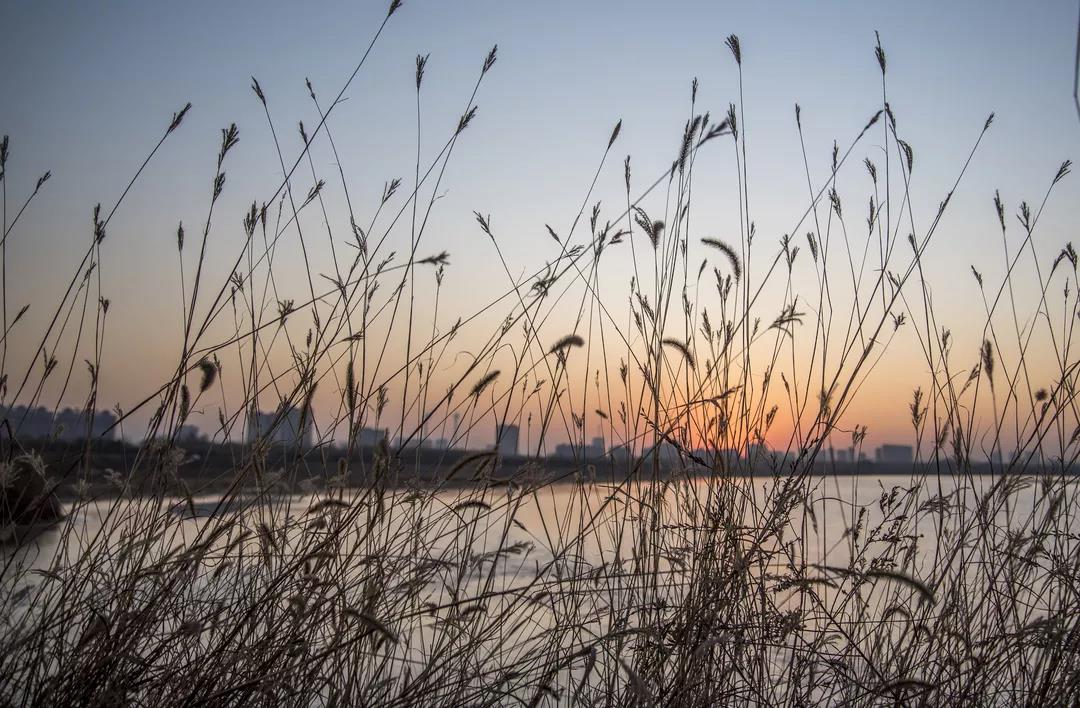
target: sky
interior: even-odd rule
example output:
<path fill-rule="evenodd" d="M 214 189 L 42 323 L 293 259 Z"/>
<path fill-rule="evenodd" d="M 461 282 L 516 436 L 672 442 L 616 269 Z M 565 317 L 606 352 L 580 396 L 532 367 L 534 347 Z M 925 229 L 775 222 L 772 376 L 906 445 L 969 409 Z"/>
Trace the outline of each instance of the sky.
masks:
<path fill-rule="evenodd" d="M 1078 156 L 1080 121 L 1071 97 L 1079 8 L 1076 2 L 596 2 L 404 1 L 333 116 L 334 137 L 358 211 L 370 215 L 387 180 L 412 174 L 415 157 L 415 56 L 430 54 L 422 94 L 425 156 L 453 130 L 488 50 L 498 43 L 498 63 L 479 89 L 477 116 L 457 148 L 421 250 L 450 252 L 445 308 L 471 312 L 492 299 L 486 283 L 506 284 L 506 275 L 478 231 L 472 212 L 489 213 L 511 270 L 519 275 L 556 254 L 543 225 L 565 231 L 575 218 L 615 121 L 623 121 L 615 156 L 601 176 L 595 194 L 618 201 L 627 153 L 642 184 L 664 171 L 678 148 L 694 77 L 700 81 L 698 105 L 720 116 L 738 96 L 738 74 L 723 39 L 732 32 L 741 37 L 751 200 L 757 232 L 773 244 L 795 227 L 808 202 L 793 105 L 800 104 L 811 169 L 818 184 L 826 175 L 833 142 L 848 143 L 880 105 L 880 75 L 872 54 L 877 30 L 888 58 L 889 95 L 899 126 L 915 150 L 912 202 L 925 226 L 954 181 L 988 114 L 997 115 L 927 256 L 927 279 L 934 283 L 935 303 L 971 359 L 982 337 L 968 310 L 979 294 L 967 266 L 999 279 L 1003 269 L 992 196 L 999 189 L 1010 216 L 1024 199 L 1038 203 L 1062 160 Z M 241 140 L 226 162 L 228 181 L 209 239 L 209 274 L 219 282 L 228 275 L 246 205 L 273 195 L 283 175 L 263 110 L 250 87 L 254 76 L 266 94 L 278 136 L 290 163 L 301 147 L 296 122 L 318 123 L 304 80 L 328 103 L 348 78 L 386 12 L 383 2 L 13 2 L 0 5 L 0 133 L 11 136 L 7 203 L 20 205 L 42 172 L 52 176 L 7 241 L 10 308 L 33 302 L 10 358 L 23 368 L 91 237 L 92 205 L 114 203 L 176 109 L 191 101 L 192 111 L 144 172 L 110 225 L 103 247 L 102 287 L 112 306 L 101 381 L 106 400 L 127 406 L 152 392 L 176 363 L 181 317 L 175 236 L 180 221 L 195 239 L 206 218 L 207 196 L 222 128 L 235 121 Z M 925 370 L 914 337 L 900 337 L 880 368 L 891 373 L 867 381 L 863 414 L 881 441 L 901 438 L 909 393 Z M 695 221 L 706 236 L 738 234 L 731 156 L 718 150 L 700 161 Z M 1075 178 L 1062 182 L 1040 224 L 1037 248 L 1044 262 L 1077 237 L 1080 185 Z M 333 155 L 323 141 L 313 148 L 339 232 L 343 214 Z M 284 289 L 305 290 L 294 246 L 279 259 Z M 862 220 L 869 182 L 863 175 L 847 177 L 852 211 Z M 854 157 L 882 160 L 880 143 L 869 140 Z M 628 276 L 614 272 L 610 286 L 624 299 Z M 79 405 L 82 394 L 71 393 L 64 403 Z"/>

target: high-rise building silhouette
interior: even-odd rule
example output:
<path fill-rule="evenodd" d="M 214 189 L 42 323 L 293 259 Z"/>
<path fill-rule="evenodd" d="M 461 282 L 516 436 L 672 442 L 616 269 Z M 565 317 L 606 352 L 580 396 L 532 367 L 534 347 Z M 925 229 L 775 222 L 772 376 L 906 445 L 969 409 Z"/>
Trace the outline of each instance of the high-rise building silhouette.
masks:
<path fill-rule="evenodd" d="M 6 417 L 15 435 L 29 439 L 71 442 L 89 438 L 108 440 L 115 439 L 116 429 L 111 427 L 117 422 L 116 416 L 108 411 L 96 411 L 89 415 L 85 410 L 78 410 L 70 408 L 54 411 L 41 406 L 33 408 L 21 405 L 6 410 Z"/>
<path fill-rule="evenodd" d="M 506 424 L 496 429 L 496 447 L 499 453 L 504 456 L 516 456 L 518 453 L 518 448 L 520 432 L 519 426 L 510 424 Z"/>
<path fill-rule="evenodd" d="M 875 462 L 885 464 L 912 464 L 914 459 L 914 454 L 913 447 L 908 445 L 884 444 L 876 449 L 875 454 Z"/>
<path fill-rule="evenodd" d="M 295 406 L 279 406 L 278 410 L 271 413 L 254 410 L 250 412 L 247 428 L 247 442 L 251 443 L 259 438 L 273 444 L 282 444 L 288 446 L 299 446 L 306 447 L 311 444 L 312 430 L 310 414 L 303 422 L 303 427 L 301 431 L 301 409 Z"/>

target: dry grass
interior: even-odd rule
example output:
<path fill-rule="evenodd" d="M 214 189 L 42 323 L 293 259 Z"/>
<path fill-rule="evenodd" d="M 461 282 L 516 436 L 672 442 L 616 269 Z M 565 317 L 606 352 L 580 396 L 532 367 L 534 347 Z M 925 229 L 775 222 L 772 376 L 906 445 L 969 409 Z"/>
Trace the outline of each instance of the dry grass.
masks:
<path fill-rule="evenodd" d="M 1068 704 L 1080 694 L 1080 569 L 1073 470 L 1080 447 L 1076 399 L 1077 258 L 1069 245 L 1047 270 L 1032 255 L 1039 216 L 1069 164 L 1053 175 L 1039 207 L 1020 206 L 1020 236 L 1010 233 L 997 198 L 1007 275 L 997 284 L 976 273 L 986 327 L 981 350 L 957 353 L 933 306 L 921 264 L 948 207 L 951 190 L 928 225 L 917 229 L 910 198 L 913 157 L 886 99 L 885 54 L 877 45 L 883 103 L 861 132 L 836 148 L 823 181 L 804 157 L 808 201 L 779 245 L 754 232 L 741 95 L 742 46 L 735 35 L 726 39 L 740 73 L 740 97 L 719 124 L 693 107 L 668 170 L 642 190 L 624 161 L 625 203 L 611 213 L 594 204 L 595 176 L 570 227 L 543 239 L 551 260 L 511 267 L 490 217 L 476 218 L 508 281 L 478 312 L 445 312 L 442 288 L 451 258 L 431 241 L 429 219 L 452 157 L 477 114 L 477 96 L 498 55 L 484 57 L 461 115 L 424 159 L 422 97 L 425 57 L 417 57 L 417 150 L 412 181 L 389 180 L 371 215 L 355 212 L 334 140 L 334 109 L 364 60 L 328 105 L 307 85 L 321 121 L 303 131 L 299 156 L 273 133 L 284 181 L 266 201 L 252 201 L 230 276 L 212 284 L 205 268 L 214 208 L 227 185 L 225 168 L 242 131 L 225 128 L 196 254 L 188 252 L 178 229 L 184 333 L 174 376 L 123 416 L 151 410 L 149 437 L 105 496 L 85 492 L 104 479 L 90 439 L 76 465 L 47 473 L 84 491 L 52 538 L 56 556 L 40 557 L 32 541 L 5 548 L 0 597 L 0 690 L 12 705 L 412 705 Z M 866 429 L 840 427 L 845 412 L 897 333 L 917 338 L 930 376 L 911 401 L 912 436 L 921 450 L 910 476 L 877 491 L 832 469 L 828 451 L 846 437 L 860 450 Z M 95 211 L 94 237 L 25 373 L 3 369 L 4 402 L 39 403 L 47 379 L 71 368 L 56 355 L 91 342 L 88 411 L 99 401 L 96 374 L 109 306 L 94 275 L 110 220 L 128 194 Z M 739 188 L 739 234 L 697 239 L 689 228 L 696 158 L 728 141 Z M 201 501 L 183 479 L 193 463 L 175 440 L 193 410 L 219 408 L 216 443 L 235 452 L 227 490 L 208 517 L 192 519 Z M 444 436 L 463 449 L 492 424 L 528 430 L 527 457 L 510 461 L 488 452 L 436 460 L 431 484 L 412 480 L 421 440 Z M 314 445 L 227 444 L 242 436 L 253 408 L 299 409 L 315 430 Z M 836 175 L 865 168 L 874 182 L 866 233 L 849 225 Z M 277 249 L 292 238 L 302 249 L 307 277 L 300 300 L 279 293 Z M 567 436 L 580 452 L 598 426 L 611 453 L 566 467 L 548 466 L 540 453 Z M 634 270 L 627 301 L 601 287 L 601 265 L 615 248 L 631 250 Z M 333 256 L 332 273 L 320 274 L 308 260 L 311 244 L 325 236 Z M 892 157 L 884 166 L 858 160 L 872 130 Z M 362 427 L 388 427 L 391 434 L 366 455 L 355 448 Z M 786 450 L 759 447 L 781 418 L 791 423 Z M 26 204 L 7 218 L 7 138 L 3 139 L 4 245 Z M 341 198 L 350 220 L 344 231 L 326 218 L 325 199 Z M 309 148 L 330 147 L 339 174 L 323 177 Z M 1037 350 L 1057 362 L 1036 384 L 1028 365 Z M 3 448 L 9 460 L 24 451 L 16 419 Z M 1029 314 L 1013 288 L 1021 279 L 1039 295 Z M 609 167 L 621 122 L 604 148 L 596 176 Z M 252 83 L 273 130 L 272 97 Z M 1017 455 L 1000 464 L 995 454 L 1015 438 Z M 181 129 L 186 107 L 168 125 L 161 141 Z M 20 318 L 9 321 L 4 289 L 4 345 Z M 452 371 L 451 385 L 436 384 L 433 371 Z M 972 155 L 989 127 L 976 125 Z M 467 336 L 468 361 L 454 358 Z M 288 351 L 284 369 L 270 353 Z"/>

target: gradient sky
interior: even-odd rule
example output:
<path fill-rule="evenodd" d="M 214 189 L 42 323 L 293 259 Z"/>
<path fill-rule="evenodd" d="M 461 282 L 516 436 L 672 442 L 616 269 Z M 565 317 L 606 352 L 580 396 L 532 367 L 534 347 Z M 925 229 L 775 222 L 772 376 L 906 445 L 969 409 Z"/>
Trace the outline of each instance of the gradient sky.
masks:
<path fill-rule="evenodd" d="M 490 213 L 512 268 L 534 267 L 546 223 L 565 229 L 577 212 L 614 122 L 624 120 L 616 158 L 602 177 L 598 194 L 619 198 L 622 156 L 629 153 L 642 183 L 662 173 L 677 150 L 694 76 L 700 79 L 699 105 L 719 116 L 737 96 L 737 72 L 722 39 L 735 32 L 743 43 L 750 190 L 759 234 L 774 242 L 794 227 L 808 200 L 792 106 L 800 102 L 814 178 L 825 178 L 833 139 L 846 144 L 880 105 L 880 77 L 872 54 L 876 29 L 886 50 L 891 105 L 915 153 L 913 197 L 925 224 L 949 188 L 989 112 L 998 115 L 929 253 L 928 273 L 939 309 L 974 355 L 980 336 L 964 312 L 977 294 L 968 264 L 992 278 L 1003 270 L 991 196 L 999 188 L 1011 216 L 1022 199 L 1038 202 L 1062 159 L 1080 156 L 1080 124 L 1071 98 L 1078 8 L 1074 0 L 1029 2 L 615 3 L 406 0 L 334 116 L 335 136 L 360 213 L 370 213 L 386 180 L 411 174 L 414 149 L 414 57 L 431 53 L 423 92 L 426 147 L 440 143 L 456 123 L 489 46 L 499 43 L 499 62 L 479 93 L 479 112 L 452 162 L 425 250 L 451 252 L 448 282 L 463 312 L 487 301 L 470 283 L 506 279 L 479 234 L 471 212 Z M 41 172 L 54 175 L 8 242 L 11 307 L 33 301 L 26 331 L 39 333 L 90 238 L 90 211 L 97 201 L 111 206 L 175 110 L 191 100 L 193 111 L 149 168 L 110 227 L 105 246 L 105 290 L 113 305 L 102 385 L 107 402 L 129 403 L 151 392 L 174 363 L 180 321 L 174 230 L 181 219 L 193 234 L 203 221 L 220 129 L 235 120 L 242 139 L 226 165 L 229 183 L 215 221 L 210 257 L 234 257 L 244 207 L 271 195 L 282 177 L 264 115 L 249 86 L 254 75 L 264 88 L 287 156 L 295 157 L 300 146 L 295 122 L 317 123 L 303 81 L 308 76 L 327 103 L 347 78 L 385 12 L 385 2 L 74 3 L 39 0 L 0 5 L 0 132 L 11 136 L 8 203 L 20 203 Z M 695 220 L 713 236 L 738 234 L 730 160 L 701 160 Z M 1044 262 L 1079 235 L 1080 184 L 1074 176 L 1060 186 L 1040 226 L 1038 246 Z M 868 383 L 866 416 L 878 416 L 879 441 L 899 435 L 908 397 L 917 371 Z M 898 370 L 918 351 L 911 336 L 883 364 Z M 862 221 L 868 185 L 852 181 L 851 204 Z M 331 189 L 332 156 L 321 145 L 315 153 Z M 871 140 L 857 157 L 881 155 Z"/>

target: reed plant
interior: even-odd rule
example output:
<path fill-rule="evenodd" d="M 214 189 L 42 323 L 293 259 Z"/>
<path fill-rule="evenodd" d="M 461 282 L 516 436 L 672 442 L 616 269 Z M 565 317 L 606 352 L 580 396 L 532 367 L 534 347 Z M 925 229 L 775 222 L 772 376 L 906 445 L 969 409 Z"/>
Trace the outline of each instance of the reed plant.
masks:
<path fill-rule="evenodd" d="M 1074 326 L 1080 314 L 1076 251 L 1068 244 L 1048 260 L 1037 227 L 1070 163 L 1049 174 L 1041 201 L 1017 206 L 1018 229 L 999 195 L 986 200 L 1001 233 L 1005 275 L 996 280 L 972 269 L 973 316 L 982 320 L 982 347 L 958 350 L 934 302 L 925 261 L 994 117 L 972 128 L 970 155 L 929 217 L 911 197 L 917 159 L 888 96 L 886 52 L 874 46 L 882 96 L 822 167 L 806 155 L 801 107 L 791 116 L 802 150 L 807 194 L 782 238 L 756 231 L 742 68 L 753 57 L 733 34 L 726 42 L 740 86 L 736 102 L 714 114 L 699 107 L 697 79 L 667 169 L 643 179 L 618 152 L 621 123 L 615 123 L 569 224 L 546 228 L 530 263 L 513 263 L 497 217 L 476 211 L 476 254 L 445 253 L 432 228 L 448 167 L 475 131 L 479 97 L 497 63 L 497 48 L 477 58 L 475 83 L 465 89 L 459 120 L 428 126 L 423 108 L 426 55 L 416 60 L 416 148 L 408 178 L 390 178 L 368 211 L 349 189 L 348 155 L 337 152 L 338 106 L 402 4 L 394 0 L 353 72 L 329 100 L 307 83 L 316 122 L 289 134 L 259 80 L 251 79 L 284 179 L 239 216 L 217 213 L 241 128 L 224 127 L 202 219 L 176 229 L 182 331 L 172 376 L 118 416 L 117 427 L 148 413 L 146 436 L 119 471 L 101 468 L 100 442 L 88 434 L 75 454 L 45 469 L 40 505 L 67 489 L 66 519 L 45 536 L 27 537 L 8 525 L 0 586 L 0 695 L 11 705 L 809 705 L 1073 704 L 1080 695 L 1080 555 L 1074 469 L 1080 449 Z M 84 351 L 89 375 L 83 407 L 88 419 L 101 404 L 98 377 L 110 306 L 99 280 L 111 220 L 162 146 L 183 130 L 190 104 L 177 111 L 114 204 L 95 207 L 87 248 L 41 334 L 27 333 L 6 298 L 7 240 L 46 191 L 47 172 L 19 206 L 8 209 L 9 140 L 2 151 L 3 429 L 2 486 L 16 484 L 16 460 L 41 446 L 22 437 L 14 406 L 70 397 L 79 380 L 71 372 Z M 834 446 L 860 448 L 867 432 L 846 415 L 894 340 L 917 341 L 927 376 L 907 406 L 917 458 L 909 473 L 878 489 L 834 461 Z M 693 218 L 698 157 L 709 152 L 736 178 L 739 231 L 724 235 Z M 478 309 L 453 313 L 455 273 L 482 256 L 506 275 Z M 212 446 L 230 462 L 219 477 L 177 437 L 194 411 L 217 411 Z M 527 449 L 517 458 L 486 448 L 488 430 L 526 429 Z M 289 243 L 302 255 L 302 295 L 289 297 L 279 250 Z M 242 248 L 212 264 L 208 244 L 240 221 Z M 869 211 L 853 218 L 866 195 L 848 195 L 839 178 L 853 172 L 870 177 Z M 38 342 L 24 371 L 7 356 L 9 337 Z M 597 201 L 599 178 L 614 171 L 625 187 L 616 203 Z M 278 411 L 271 428 L 248 440 L 252 417 L 260 408 Z M 314 435 L 280 442 L 292 410 Z M 374 447 L 357 442 L 365 427 L 389 430 Z M 556 462 L 547 454 L 569 439 L 574 462 Z M 589 433 L 600 430 L 605 456 L 588 456 Z M 424 449 L 435 436 L 451 440 L 459 452 Z M 884 161 L 863 160 L 870 140 L 884 147 Z M 329 165 L 317 160 L 313 145 L 334 155 Z"/>

